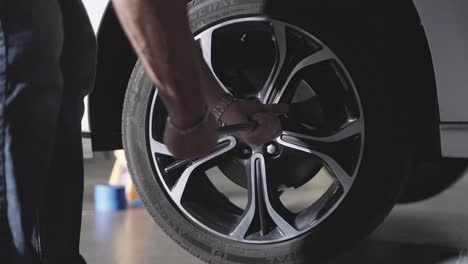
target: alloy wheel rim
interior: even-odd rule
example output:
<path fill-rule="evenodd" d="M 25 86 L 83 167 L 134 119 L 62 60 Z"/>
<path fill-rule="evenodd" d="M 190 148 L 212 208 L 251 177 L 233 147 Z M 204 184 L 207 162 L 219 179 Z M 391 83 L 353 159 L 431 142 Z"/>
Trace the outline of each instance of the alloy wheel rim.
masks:
<path fill-rule="evenodd" d="M 327 99 L 327 89 L 311 89 L 312 80 L 308 80 L 309 69 L 319 68 L 328 74 L 316 73 L 309 75 L 337 75 L 333 82 L 335 86 L 341 85 L 342 93 L 338 93 L 339 101 L 335 106 L 324 107 L 325 116 L 334 117 L 340 122 L 324 121 L 324 126 L 314 118 L 313 122 L 289 115 L 285 120 L 285 130 L 279 138 L 264 146 L 248 146 L 235 136 L 220 137 L 218 147 L 210 154 L 172 171 L 167 169 L 181 161 L 175 160 L 161 140 L 167 114 L 155 90 L 148 115 L 148 144 L 157 180 L 163 185 L 168 197 L 183 216 L 202 229 L 229 240 L 253 244 L 269 244 L 296 238 L 305 234 L 321 223 L 339 206 L 350 190 L 355 181 L 362 157 L 364 142 L 364 118 L 361 103 L 353 80 L 340 59 L 321 41 L 306 31 L 290 24 L 264 17 L 252 17 L 230 20 L 205 30 L 195 37 L 203 53 L 204 59 L 225 91 L 233 94 L 237 92 L 236 81 L 228 81 L 230 75 L 218 69 L 216 60 L 230 61 L 219 57 L 222 52 L 214 52 L 224 47 L 216 41 L 229 41 L 231 29 L 243 44 L 250 35 L 271 34 L 272 51 L 275 55 L 268 73 L 264 77 L 260 89 L 234 94 L 238 97 L 255 98 L 263 103 L 296 102 L 312 109 L 317 109 L 317 101 L 326 106 L 322 101 L 322 93 Z M 300 212 L 291 212 L 280 200 L 284 190 L 309 180 L 307 165 L 327 171 L 333 180 L 319 198 Z M 227 177 L 247 190 L 245 208 L 240 208 L 226 199 L 224 205 L 222 195 L 206 178 L 208 169 L 215 167 L 225 169 Z M 291 167 L 291 161 L 296 168 L 304 167 L 302 175 L 289 177 L 295 172 L 288 172 L 288 177 L 273 176 L 271 168 Z M 299 40 L 312 50 L 298 55 L 292 49 L 299 50 L 293 42 Z M 282 183 L 282 179 L 297 178 L 296 182 Z M 213 199 L 199 198 L 203 196 L 210 197 L 209 191 L 214 192 Z M 324 87 L 331 87 L 326 84 L 329 78 L 323 78 Z M 236 165 L 221 166 L 230 162 Z M 243 173 L 238 172 L 243 165 Z M 228 176 L 231 170 L 235 175 Z M 247 33 L 242 34 L 243 27 Z M 254 38 L 253 43 L 260 41 Z M 309 94 L 301 91 L 308 90 Z M 268 38 L 263 39 L 269 43 Z"/>

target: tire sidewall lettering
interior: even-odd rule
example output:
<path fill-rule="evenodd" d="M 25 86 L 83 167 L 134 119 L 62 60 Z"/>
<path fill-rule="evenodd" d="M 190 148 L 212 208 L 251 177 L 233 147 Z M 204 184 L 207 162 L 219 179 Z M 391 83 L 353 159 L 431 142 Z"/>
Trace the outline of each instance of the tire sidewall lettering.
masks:
<path fill-rule="evenodd" d="M 195 3 L 188 6 L 189 10 L 188 11 L 189 22 L 192 32 L 198 32 L 207 26 L 217 22 L 220 20 L 235 16 L 243 16 L 258 15 L 263 13 L 265 4 L 264 1 L 254 0 L 224 0 L 212 1 L 200 0 Z"/>

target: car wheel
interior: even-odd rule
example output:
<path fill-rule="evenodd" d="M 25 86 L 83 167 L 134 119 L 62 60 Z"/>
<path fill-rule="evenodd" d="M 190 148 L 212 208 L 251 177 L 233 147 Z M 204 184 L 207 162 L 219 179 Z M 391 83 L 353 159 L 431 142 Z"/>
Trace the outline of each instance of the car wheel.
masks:
<path fill-rule="evenodd" d="M 468 167 L 468 161 L 465 159 L 456 159 L 444 158 L 436 161 L 424 161 L 414 162 L 412 166 L 412 172 L 406 185 L 405 190 L 400 198 L 399 203 L 409 203 L 421 201 L 432 197 L 439 194 L 453 185 L 463 176 Z"/>
<path fill-rule="evenodd" d="M 385 217 L 397 201 L 402 185 L 406 181 L 408 156 L 405 126 L 401 116 L 406 112 L 404 98 L 397 93 L 405 88 L 406 80 L 400 77 L 397 51 L 382 53 L 385 36 L 378 24 L 369 24 L 361 6 L 352 7 L 363 16 L 325 4 L 315 6 L 306 1 L 279 1 L 271 6 L 256 0 L 235 1 L 201 0 L 188 4 L 192 29 L 206 61 L 223 88 L 238 98 L 255 99 L 265 103 L 285 102 L 293 105 L 284 120 L 284 132 L 279 138 L 263 146 L 250 146 L 235 136 L 220 137 L 218 147 L 210 154 L 188 164 L 174 158 L 162 142 L 167 113 L 154 86 L 145 74 L 142 64 L 137 62 L 130 80 L 125 101 L 123 123 L 124 144 L 131 173 L 143 202 L 154 219 L 173 240 L 196 256 L 210 263 L 301 263 L 319 260 L 341 249 L 372 231 Z M 355 20 L 347 20 L 352 13 Z"/>

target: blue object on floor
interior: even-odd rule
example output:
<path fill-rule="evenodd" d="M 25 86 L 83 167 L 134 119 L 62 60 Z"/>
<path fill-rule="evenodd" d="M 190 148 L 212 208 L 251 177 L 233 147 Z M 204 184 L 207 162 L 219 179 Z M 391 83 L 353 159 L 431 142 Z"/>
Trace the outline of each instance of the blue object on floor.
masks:
<path fill-rule="evenodd" d="M 117 186 L 103 185 L 99 184 L 95 185 L 94 192 L 95 207 L 96 211 L 107 212 L 122 210 L 127 208 L 127 205 L 125 193 L 125 186 Z"/>
<path fill-rule="evenodd" d="M 141 199 L 136 199 L 131 202 L 131 207 L 144 207 L 143 203 L 142 203 Z"/>

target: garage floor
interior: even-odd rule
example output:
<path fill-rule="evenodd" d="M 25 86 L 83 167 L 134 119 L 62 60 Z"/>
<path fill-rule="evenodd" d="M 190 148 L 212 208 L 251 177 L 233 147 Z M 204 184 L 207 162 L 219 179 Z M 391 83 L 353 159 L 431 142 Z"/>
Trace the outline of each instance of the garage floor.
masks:
<path fill-rule="evenodd" d="M 468 264 L 468 176 L 448 191 L 430 200 L 420 203 L 396 207 L 384 224 L 365 241 L 329 263 L 332 264 L 352 263 L 367 264 Z M 113 164 L 113 156 L 99 154 L 96 159 L 86 161 L 85 165 L 86 173 L 84 211 L 83 216 L 82 253 L 89 263 L 106 264 L 193 264 L 203 263 L 181 249 L 166 236 L 156 225 L 144 209 L 134 209 L 122 212 L 107 214 L 93 212 L 92 189 L 94 184 L 106 182 Z"/>

